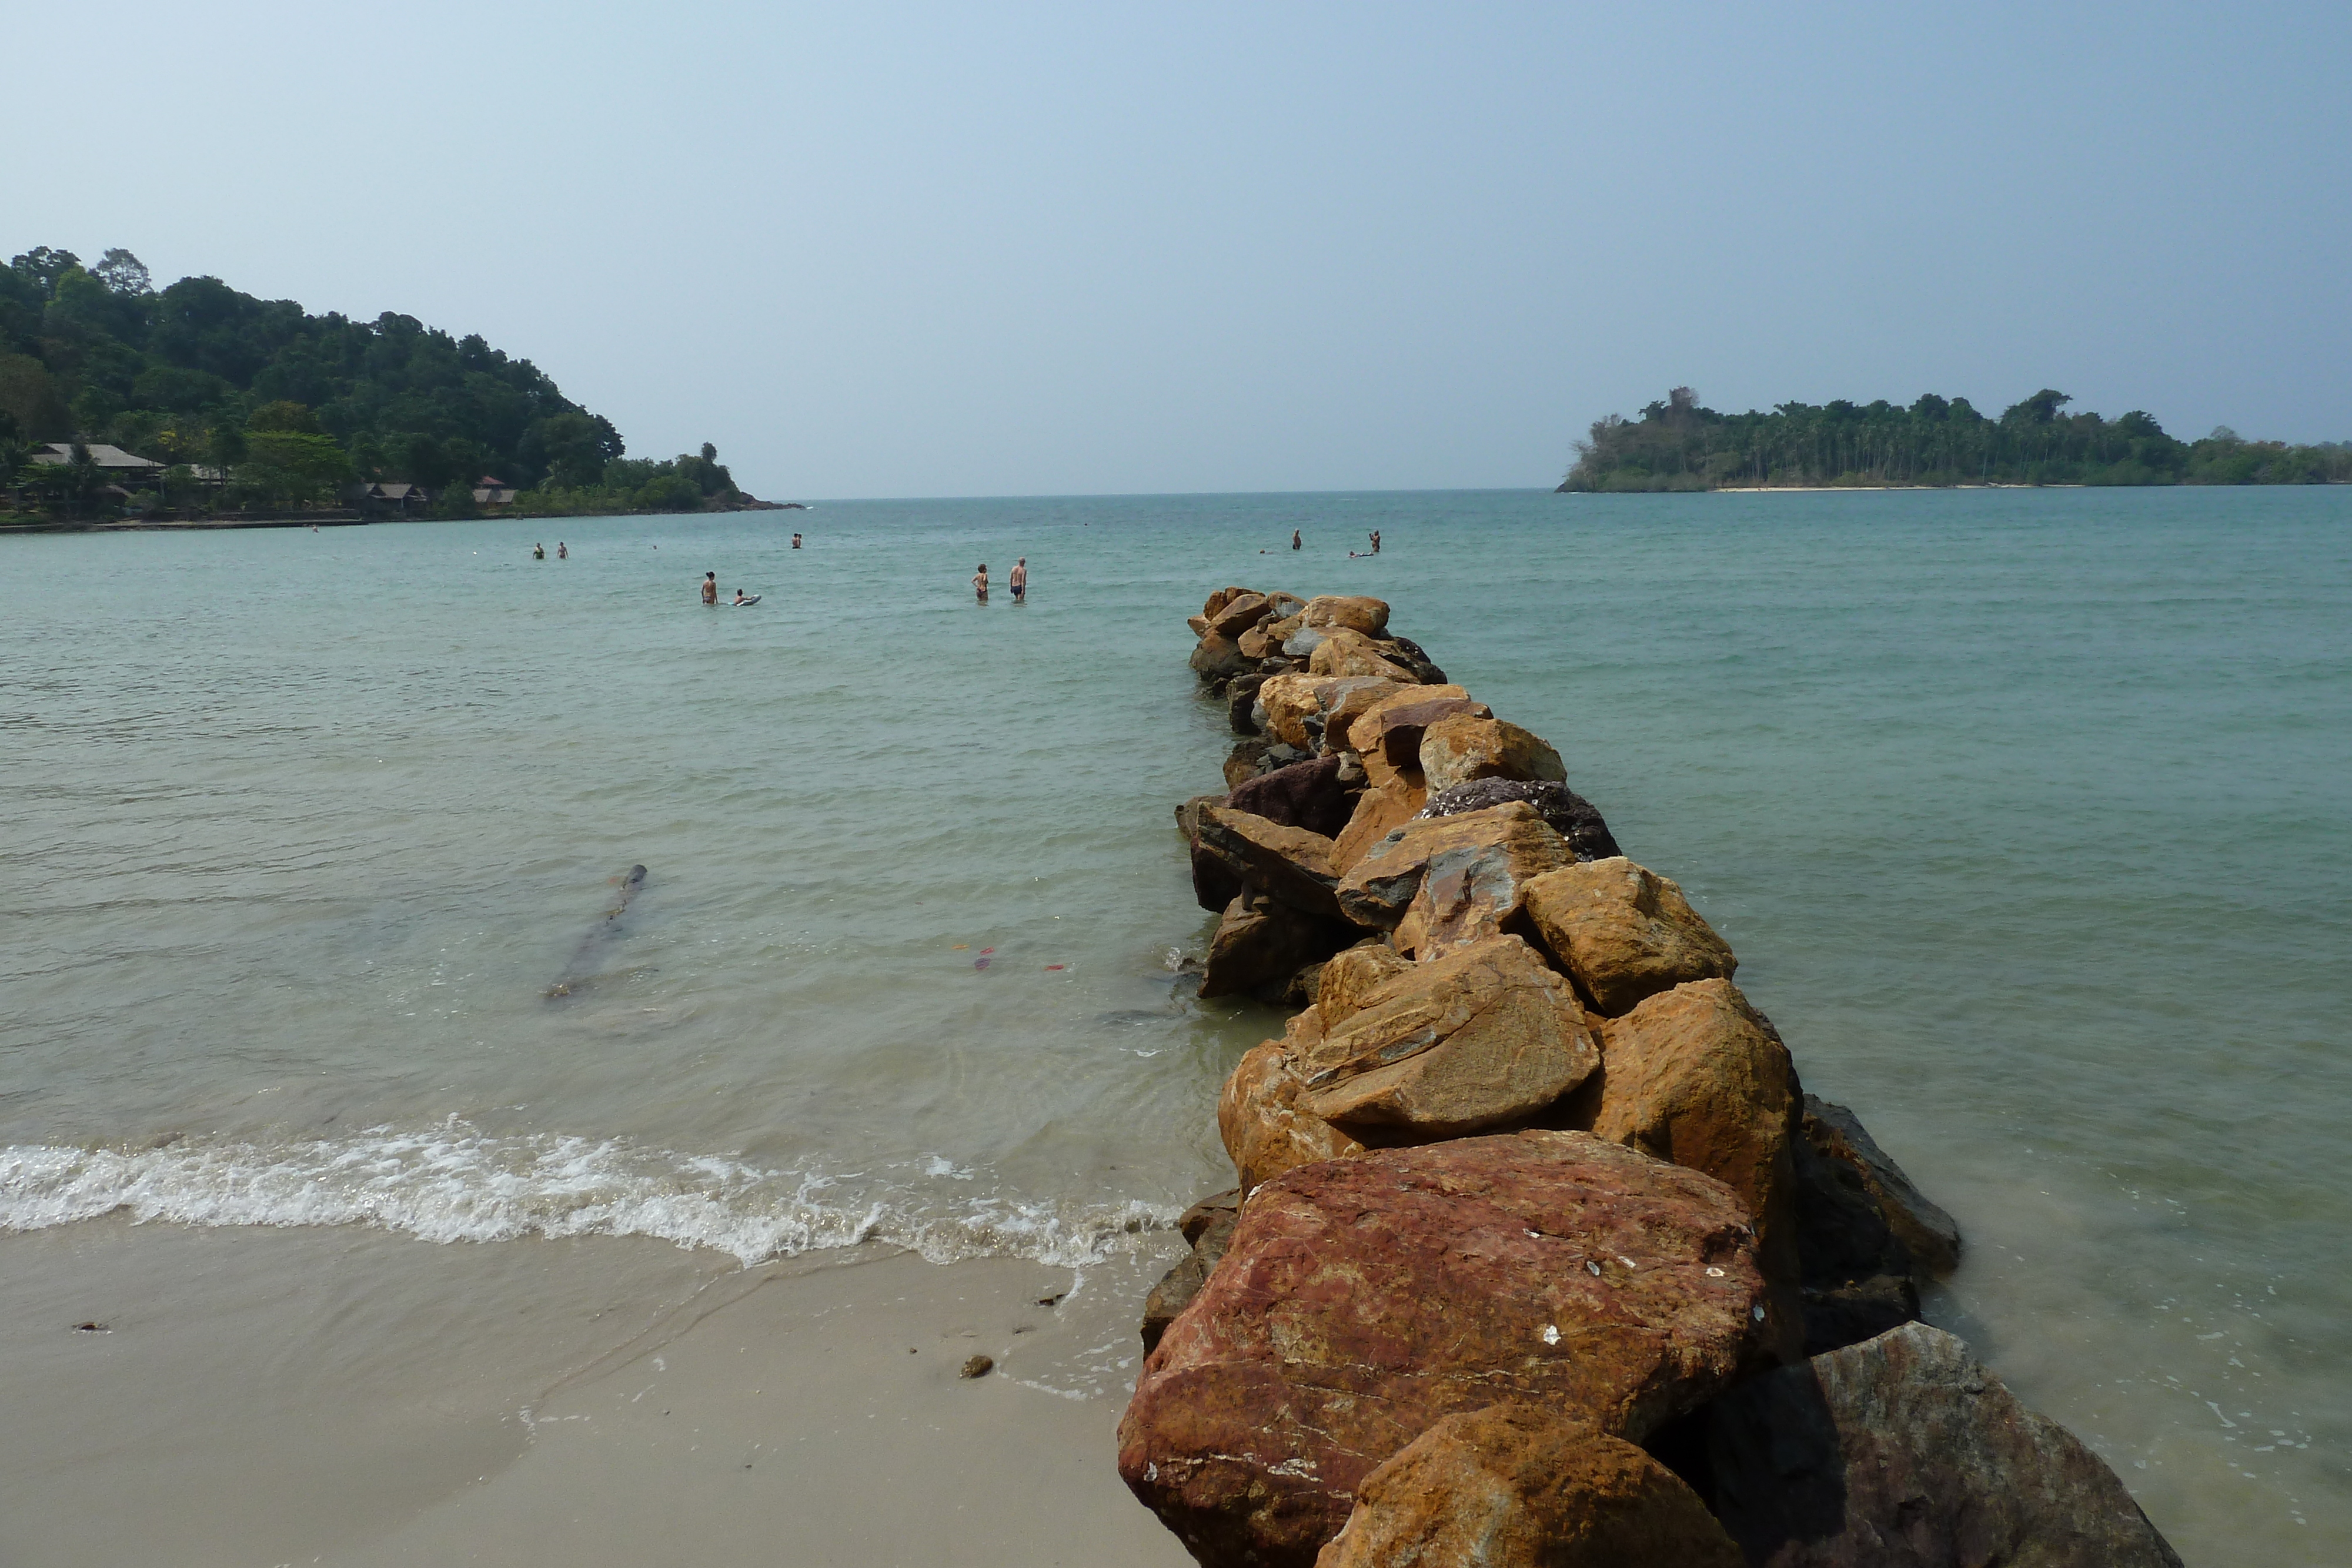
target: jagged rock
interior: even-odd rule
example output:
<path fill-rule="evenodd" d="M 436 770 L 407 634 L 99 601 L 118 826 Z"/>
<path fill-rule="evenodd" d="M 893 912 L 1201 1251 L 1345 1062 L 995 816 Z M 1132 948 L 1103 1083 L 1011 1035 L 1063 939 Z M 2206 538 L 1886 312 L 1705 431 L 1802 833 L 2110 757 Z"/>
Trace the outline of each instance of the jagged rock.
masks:
<path fill-rule="evenodd" d="M 1285 997 L 1297 971 L 1305 965 L 1319 962 L 1353 939 L 1353 929 L 1335 921 L 1318 919 L 1265 896 L 1253 904 L 1245 891 L 1229 904 L 1213 937 L 1198 994 L 1204 998 L 1238 994 L 1277 1002 Z"/>
<path fill-rule="evenodd" d="M 1264 626 L 1259 625 L 1242 632 L 1235 639 L 1236 644 L 1244 657 L 1255 661 L 1262 661 L 1271 654 L 1278 653 L 1279 643 L 1269 638 Z"/>
<path fill-rule="evenodd" d="M 1228 684 L 1226 690 L 1229 727 L 1237 736 L 1255 737 L 1258 734 L 1255 717 L 1257 692 L 1268 677 L 1260 672 L 1234 676 Z"/>
<path fill-rule="evenodd" d="M 1432 818 L 1465 813 L 1514 800 L 1527 801 L 1570 843 L 1580 862 L 1616 857 L 1622 853 L 1595 806 L 1562 783 L 1488 778 L 1455 785 L 1430 795 L 1423 812 Z"/>
<path fill-rule="evenodd" d="M 1869 1341 L 1754 1378 L 1725 1396 L 1707 1416 L 1707 1443 L 1718 1517 L 1758 1568 L 1971 1568 L 1997 1563 L 2030 1568 L 2179 1568 L 2179 1560 L 2109 1469 L 2065 1429 L 2029 1410 L 1952 1335 L 1914 1322 Z"/>
<path fill-rule="evenodd" d="M 1364 681 L 1357 678 L 1325 710 L 1324 743 L 1329 750 L 1359 750 L 1352 738 L 1353 727 L 1358 719 L 1380 706 L 1417 688 L 1387 681 Z M 1412 760 L 1417 768 L 1417 756 Z"/>
<path fill-rule="evenodd" d="M 1738 1550 L 1691 1487 L 1642 1448 L 1585 1425 L 1524 1404 L 1504 1404 L 1440 1420 L 1365 1478 L 1346 1526 L 1316 1560 L 1321 1568 L 1745 1568 Z"/>
<path fill-rule="evenodd" d="M 1909 1253 L 1914 1276 L 1923 1281 L 1943 1276 L 1957 1268 L 1961 1249 L 1961 1236 L 1950 1215 L 1919 1191 L 1895 1162 L 1880 1148 L 1850 1109 L 1809 1094 L 1803 1100 L 1801 1132 L 1804 1141 L 1823 1158 L 1835 1161 L 1853 1171 L 1890 1231 Z"/>
<path fill-rule="evenodd" d="M 1190 659 L 1191 666 L 1207 685 L 1228 680 L 1234 676 L 1254 671 L 1255 663 L 1244 656 L 1235 642 L 1216 632 L 1213 630 L 1200 639 Z"/>
<path fill-rule="evenodd" d="M 1245 884 L 1264 890 L 1274 898 L 1317 918 L 1337 920 L 1342 918 L 1334 893 L 1337 878 L 1328 866 L 1332 840 L 1305 829 L 1282 825 L 1252 813 L 1225 807 L 1205 806 L 1199 814 L 1201 841 L 1204 850 L 1223 859 Z"/>
<path fill-rule="evenodd" d="M 1333 870 L 1342 874 L 1359 863 L 1370 847 L 1415 817 L 1425 800 L 1425 791 L 1416 785 L 1408 783 L 1391 772 L 1387 780 L 1360 792 L 1355 798 L 1354 809 L 1347 824 L 1336 834 L 1330 862 Z"/>
<path fill-rule="evenodd" d="M 1353 1011 L 1333 1024 L 1290 1063 L 1305 1087 L 1298 1103 L 1314 1114 L 1357 1135 L 1423 1140 L 1455 1136 L 1528 1119 L 1553 1104 L 1592 1073 L 1600 1058 L 1571 988 L 1517 936 L 1500 936 L 1392 975 L 1357 996 Z"/>
<path fill-rule="evenodd" d="M 1197 638 L 1205 635 L 1209 628 L 1210 622 L 1206 617 L 1198 615 L 1187 618 L 1188 626 Z"/>
<path fill-rule="evenodd" d="M 1646 998 L 1688 981 L 1732 976 L 1738 962 L 1727 946 L 1690 906 L 1678 885 L 1621 856 L 1568 866 L 1537 877 L 1525 888 L 1526 911 L 1540 936 L 1600 1012 L 1611 1016 L 1622 1015 Z"/>
<path fill-rule="evenodd" d="M 1417 682 L 1425 685 L 1442 685 L 1448 683 L 1444 671 L 1433 663 L 1420 645 L 1409 639 L 1389 633 L 1379 641 L 1385 656 L 1412 672 Z"/>
<path fill-rule="evenodd" d="M 1269 617 L 1270 602 L 1261 594 L 1244 593 L 1235 597 L 1209 617 L 1212 632 L 1215 634 L 1238 640 L 1243 633 L 1255 628 Z"/>
<path fill-rule="evenodd" d="M 1343 1025 L 1365 1006 L 1365 998 L 1383 983 L 1413 968 L 1412 962 L 1386 946 L 1368 939 L 1336 955 L 1327 963 L 1314 1007 L 1323 1035 Z"/>
<path fill-rule="evenodd" d="M 1341 760 L 1334 756 L 1288 765 L 1263 774 L 1234 788 L 1227 804 L 1234 810 L 1250 812 L 1282 825 L 1300 828 L 1330 838 L 1344 829 L 1353 815 L 1356 794 L 1343 784 Z"/>
<path fill-rule="evenodd" d="M 1372 930 L 1399 929 L 1419 896 L 1433 862 L 1444 858 L 1446 865 L 1483 860 L 1486 866 L 1484 910 L 1498 896 L 1504 904 L 1494 913 L 1498 921 L 1516 912 L 1524 883 L 1572 862 L 1572 852 L 1526 802 L 1509 802 L 1488 810 L 1440 819 L 1413 818 L 1370 846 L 1337 881 L 1339 904 L 1349 918 Z M 1433 896 L 1415 933 L 1442 942 L 1448 928 Z"/>
<path fill-rule="evenodd" d="M 1334 676 L 1376 677 L 1403 685 L 1416 684 L 1410 670 L 1386 657 L 1374 641 L 1350 630 L 1331 630 L 1309 654 L 1308 669 L 1311 674 Z"/>
<path fill-rule="evenodd" d="M 1286 619 L 1298 615 L 1303 612 L 1307 601 L 1297 594 L 1277 591 L 1267 594 L 1274 616 L 1278 619 Z"/>
<path fill-rule="evenodd" d="M 1253 591 L 1246 588 L 1236 586 L 1228 586 L 1212 593 L 1203 603 L 1202 617 L 1211 621 L 1234 600 L 1252 594 Z"/>
<path fill-rule="evenodd" d="M 1307 718 L 1320 718 L 1338 677 L 1287 673 L 1269 677 L 1257 691 L 1255 720 L 1259 730 L 1278 741 L 1305 748 L 1312 748 L 1314 737 L 1306 727 Z"/>
<path fill-rule="evenodd" d="M 1462 687 L 1450 685 L 1423 685 L 1402 688 L 1366 706 L 1361 714 L 1351 717 L 1348 737 L 1352 748 L 1368 755 L 1378 752 L 1396 766 L 1419 769 L 1419 749 L 1428 726 L 1442 719 L 1464 716 L 1491 717 L 1486 705 L 1474 701 Z"/>
<path fill-rule="evenodd" d="M 1187 841 L 1192 880 L 1197 901 L 1202 909 L 1222 912 L 1242 890 L 1240 877 L 1223 860 L 1207 851 L 1202 843 L 1199 828 L 1200 812 L 1205 807 L 1224 804 L 1225 795 L 1202 795 L 1190 799 L 1175 809 L 1178 824 Z"/>
<path fill-rule="evenodd" d="M 1156 1346 L 1168 1326 L 1192 1300 L 1224 1253 L 1238 1218 L 1240 1191 L 1234 1188 L 1194 1205 L 1180 1218 L 1179 1228 L 1191 1250 L 1162 1277 L 1147 1297 L 1139 1329 L 1146 1353 Z"/>
<path fill-rule="evenodd" d="M 1795 1131 L 1794 1074 L 1788 1051 L 1771 1026 L 1727 979 L 1691 982 L 1648 998 L 1625 1016 L 1601 1023 L 1601 1069 L 1594 1134 L 1711 1176 L 1737 1193 L 1756 1222 L 1760 1263 L 1775 1288 L 1771 1343 L 1783 1354 L 1795 1355 L 1802 1344 L 1802 1314 L 1796 1293 L 1797 1277 L 1792 1143 Z"/>
<path fill-rule="evenodd" d="M 1308 600 L 1297 615 L 1304 626 L 1329 631 L 1347 630 L 1375 639 L 1384 636 L 1391 609 L 1385 601 L 1366 596 L 1320 596 Z"/>
<path fill-rule="evenodd" d="M 1566 770 L 1558 752 L 1539 737 L 1516 725 L 1497 719 L 1477 717 L 1465 714 L 1438 719 L 1425 728 L 1419 750 L 1419 761 L 1428 785 L 1433 793 L 1477 779 L 1493 777 L 1526 780 L 1566 781 Z"/>
<path fill-rule="evenodd" d="M 1430 839 L 1426 868 L 1419 887 L 1392 935 L 1393 945 L 1422 961 L 1498 935 L 1518 915 L 1527 889 L 1543 874 L 1573 863 L 1573 850 L 1539 818 L 1528 821 L 1512 815 L 1490 820 L 1465 816 L 1448 820 L 1460 823 L 1493 821 L 1494 826 L 1445 843 Z"/>
<path fill-rule="evenodd" d="M 1761 1288 L 1743 1208 L 1717 1182 L 1580 1134 L 1532 1132 L 1358 1154 L 1298 1166 L 1255 1189 L 1223 1262 L 1149 1357 L 1119 1431 L 1121 1477 L 1202 1563 L 1305 1568 L 1342 1525 L 1366 1474 L 1441 1418 L 1507 1400 L 1528 1401 L 1632 1441 L 1711 1398 L 1754 1358 Z"/>
<path fill-rule="evenodd" d="M 1237 740 L 1230 751 L 1223 766 L 1223 772 L 1229 790 L 1276 766 L 1267 760 L 1276 744 L 1260 737 L 1250 737 Z"/>
<path fill-rule="evenodd" d="M 1218 1105 L 1218 1124 L 1222 1141 L 1235 1167 L 1240 1190 L 1245 1197 L 1266 1181 L 1299 1166 L 1360 1154 L 1366 1145 L 1304 1109 L 1297 1101 L 1302 1085 L 1289 1066 L 1283 1041 L 1266 1040 L 1245 1054 L 1223 1084 Z"/>

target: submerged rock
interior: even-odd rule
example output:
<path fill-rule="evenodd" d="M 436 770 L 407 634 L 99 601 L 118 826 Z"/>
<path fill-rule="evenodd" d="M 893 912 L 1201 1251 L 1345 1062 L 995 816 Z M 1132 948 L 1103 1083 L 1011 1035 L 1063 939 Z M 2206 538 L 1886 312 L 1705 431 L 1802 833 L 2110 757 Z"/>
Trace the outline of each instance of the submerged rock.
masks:
<path fill-rule="evenodd" d="M 1690 906 L 1678 885 L 1621 856 L 1577 864 L 1538 876 L 1526 889 L 1526 909 L 1539 936 L 1599 1011 L 1611 1017 L 1623 1014 L 1648 997 L 1689 981 L 1732 977 L 1738 963 L 1729 947 Z"/>
<path fill-rule="evenodd" d="M 1304 1086 L 1297 1103 L 1315 1115 L 1361 1137 L 1373 1133 L 1415 1141 L 1455 1136 L 1530 1118 L 1557 1102 L 1592 1073 L 1600 1058 L 1570 987 L 1516 936 L 1497 936 L 1437 960 L 1400 968 L 1328 1011 L 1318 1007 L 1326 1030 L 1291 1062 Z M 1366 958 L 1358 965 L 1370 970 L 1381 961 Z"/>
<path fill-rule="evenodd" d="M 1633 1441 L 1716 1396 L 1754 1355 L 1761 1283 L 1742 1206 L 1714 1180 L 1580 1134 L 1532 1132 L 1365 1153 L 1295 1167 L 1253 1192 L 1224 1259 L 1149 1357 L 1120 1428 L 1120 1475 L 1202 1563 L 1305 1568 L 1343 1524 L 1367 1474 L 1443 1417 L 1521 1399 Z"/>
<path fill-rule="evenodd" d="M 1609 858 L 1622 853 L 1600 812 L 1591 802 L 1561 783 L 1489 778 L 1458 784 L 1431 794 L 1423 811 L 1431 818 L 1466 813 L 1513 800 L 1526 801 L 1569 841 L 1580 862 Z"/>
<path fill-rule="evenodd" d="M 1235 897 L 1226 908 L 1211 943 L 1198 995 L 1206 999 L 1223 996 L 1246 996 L 1276 1002 L 1284 998 L 1301 967 L 1322 961 L 1354 938 L 1353 929 L 1341 923 L 1310 916 L 1270 898 L 1260 898 L 1254 904 L 1245 893 Z"/>
<path fill-rule="evenodd" d="M 1504 1404 L 1440 1420 L 1366 1477 L 1346 1526 L 1318 1557 L 1318 1568 L 1745 1568 L 1738 1548 L 1690 1486 L 1634 1444 L 1528 1405 Z"/>
<path fill-rule="evenodd" d="M 1757 1377 L 1724 1396 L 1706 1418 L 1717 1513 L 1753 1564 L 1767 1568 L 1965 1568 L 2003 1563 L 2044 1568 L 2179 1568 L 2179 1560 L 2107 1466 L 2065 1429 L 2029 1410 L 1953 1336 L 1915 1322 L 1875 1338 Z"/>
<path fill-rule="evenodd" d="M 1895 1161 L 1881 1149 L 1851 1110 L 1811 1094 L 1804 1096 L 1801 1128 L 1804 1140 L 1815 1153 L 1851 1170 L 1888 1228 L 1907 1251 L 1915 1276 L 1923 1281 L 1946 1275 L 1958 1266 L 1961 1249 L 1960 1232 L 1951 1216 L 1920 1192 Z"/>

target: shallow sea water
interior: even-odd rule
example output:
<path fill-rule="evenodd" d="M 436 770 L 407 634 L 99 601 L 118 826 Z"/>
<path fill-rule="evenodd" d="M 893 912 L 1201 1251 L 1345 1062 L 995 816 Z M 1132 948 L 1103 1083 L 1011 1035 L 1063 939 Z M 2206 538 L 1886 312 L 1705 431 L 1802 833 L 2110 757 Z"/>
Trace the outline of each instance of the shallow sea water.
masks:
<path fill-rule="evenodd" d="M 2346 1270 L 2352 781 L 2352 494 L 2335 489 L 1575 497 L 1518 493 L 842 503 L 786 514 L 0 539 L 0 1229 L 38 1231 L 106 1215 L 197 1226 L 367 1224 L 435 1242 L 602 1234 L 653 1236 L 749 1261 L 874 1239 L 943 1260 L 1004 1252 L 1084 1267 L 1160 1248 L 1177 1208 L 1229 1180 L 1212 1124 L 1216 1084 L 1277 1013 L 1186 998 L 1171 961 L 1205 945 L 1169 810 L 1218 782 L 1224 716 L 1195 695 L 1182 617 L 1222 582 L 1380 594 L 1454 680 L 1557 744 L 1631 854 L 1678 880 L 1742 955 L 1741 984 L 1787 1035 L 1809 1089 L 1848 1103 L 1968 1232 L 1969 1259 L 1932 1308 L 2026 1395 L 2110 1458 L 2192 1564 L 2352 1557 L 2352 1273 Z M 1033 601 L 975 606 L 964 581 L 982 558 L 998 579 L 1027 554 Z M 694 591 L 707 568 L 764 601 L 707 612 Z M 614 880 L 637 862 L 646 883 L 615 921 Z"/>

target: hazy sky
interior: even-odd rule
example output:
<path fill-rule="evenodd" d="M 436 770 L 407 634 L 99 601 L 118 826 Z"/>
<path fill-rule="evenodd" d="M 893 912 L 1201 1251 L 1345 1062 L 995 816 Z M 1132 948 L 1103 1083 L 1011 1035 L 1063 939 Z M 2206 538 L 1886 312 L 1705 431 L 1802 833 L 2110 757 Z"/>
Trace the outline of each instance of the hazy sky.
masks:
<path fill-rule="evenodd" d="M 7 72 L 8 172 L 0 173 L 0 247 L 132 248 L 163 282 L 192 272 L 364 319 L 393 308 L 532 359 L 649 456 L 714 440 L 748 487 L 776 497 L 1527 486 L 1556 483 L 1585 424 L 1687 382 L 1719 409 L 1945 392 L 1994 411 L 2046 384 L 2108 414 L 2144 406 L 2176 433 L 2352 439 L 2352 5 L 1691 6 L 1104 5 L 962 7 L 720 4 L 118 4 L 36 26 L 42 57 Z"/>

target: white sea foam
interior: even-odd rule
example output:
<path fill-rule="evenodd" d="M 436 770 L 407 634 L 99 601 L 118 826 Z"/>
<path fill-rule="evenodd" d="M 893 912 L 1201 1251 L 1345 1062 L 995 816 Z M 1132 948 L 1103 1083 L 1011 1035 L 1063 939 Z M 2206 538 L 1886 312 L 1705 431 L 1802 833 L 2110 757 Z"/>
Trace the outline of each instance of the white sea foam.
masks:
<path fill-rule="evenodd" d="M 145 1151 L 27 1145 L 0 1148 L 0 1230 L 29 1231 L 122 1211 L 133 1219 L 204 1226 L 370 1225 L 439 1242 L 590 1235 L 646 1236 L 731 1253 L 747 1264 L 810 1250 L 874 1241 L 911 1249 L 935 1263 L 993 1254 L 1077 1269 L 1136 1249 L 1149 1234 L 1172 1225 L 1175 1210 L 1131 1200 L 1074 1207 L 802 1171 L 763 1169 L 730 1158 L 639 1149 L 623 1142 L 559 1135 L 489 1137 L 455 1122 L 423 1133 L 379 1127 L 352 1137 L 267 1145 L 247 1142 L 187 1142 Z M 946 1174 L 968 1182 L 973 1173 L 950 1167 Z"/>

